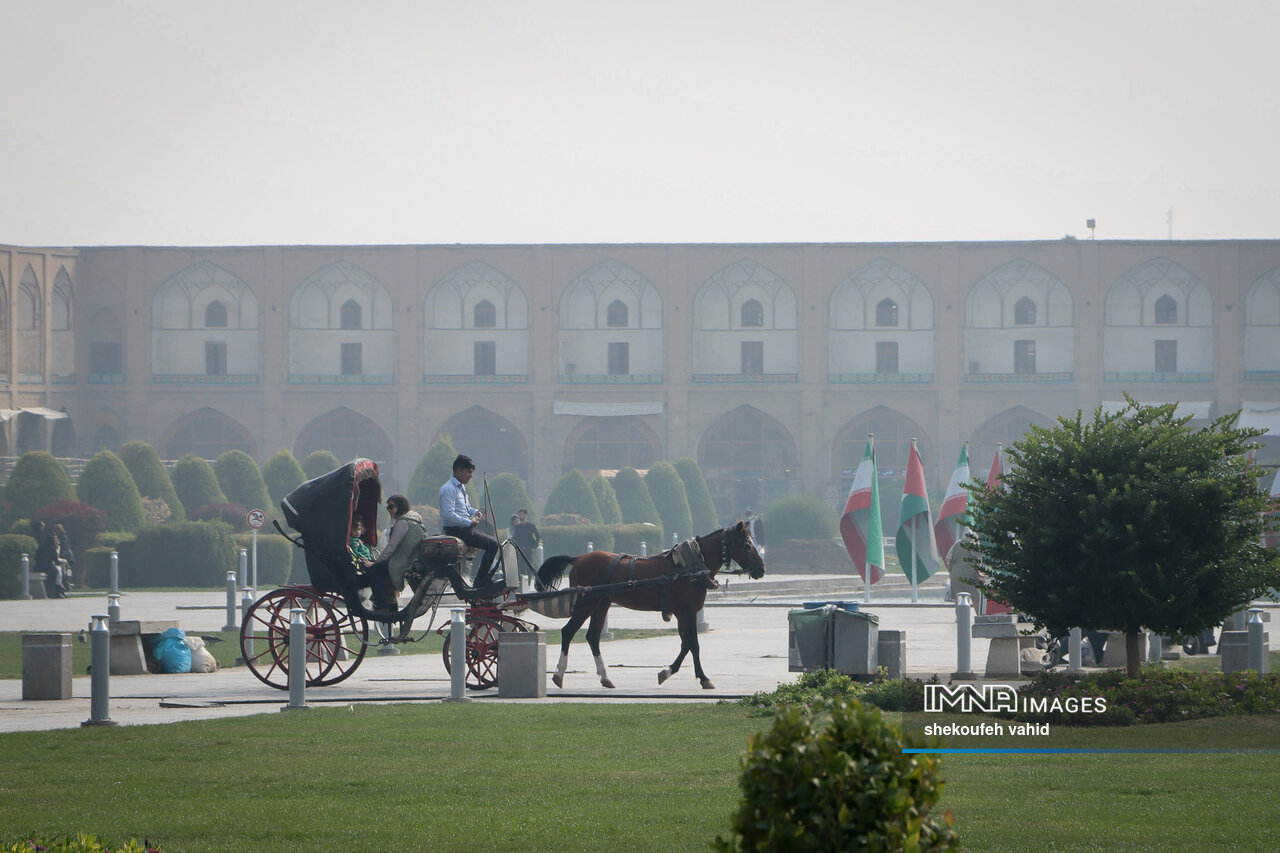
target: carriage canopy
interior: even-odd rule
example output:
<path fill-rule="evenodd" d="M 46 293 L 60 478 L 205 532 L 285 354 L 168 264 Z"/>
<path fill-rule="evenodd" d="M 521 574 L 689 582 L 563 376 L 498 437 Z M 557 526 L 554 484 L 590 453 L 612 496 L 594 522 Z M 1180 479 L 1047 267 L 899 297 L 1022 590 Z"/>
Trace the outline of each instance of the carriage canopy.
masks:
<path fill-rule="evenodd" d="M 377 541 L 377 512 L 383 498 L 378 467 L 371 459 L 357 458 L 328 473 L 303 483 L 283 499 L 280 504 L 287 524 L 301 535 L 311 584 L 321 590 L 340 594 L 350 603 L 353 597 L 357 598 L 355 568 L 348 549 L 352 518 L 359 517 L 364 523 L 363 541 L 373 547 Z"/>

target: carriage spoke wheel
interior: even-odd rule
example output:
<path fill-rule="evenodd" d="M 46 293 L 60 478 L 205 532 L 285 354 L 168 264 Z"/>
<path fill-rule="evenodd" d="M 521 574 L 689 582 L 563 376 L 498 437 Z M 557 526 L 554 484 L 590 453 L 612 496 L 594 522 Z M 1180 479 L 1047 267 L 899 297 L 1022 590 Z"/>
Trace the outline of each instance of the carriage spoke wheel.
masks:
<path fill-rule="evenodd" d="M 467 678 L 466 687 L 473 689 L 487 689 L 498 684 L 498 636 L 502 628 L 496 620 L 484 617 L 474 617 L 467 620 L 466 653 Z M 446 671 L 452 673 L 451 648 L 451 633 L 446 638 L 442 652 Z"/>
<path fill-rule="evenodd" d="M 304 609 L 307 626 L 306 653 L 304 663 L 307 686 L 323 686 L 336 683 L 348 677 L 358 666 L 365 654 L 368 630 L 366 621 L 340 610 L 337 597 L 302 587 L 275 589 L 252 604 L 241 628 L 241 655 L 255 676 L 271 687 L 287 691 L 291 659 L 289 641 L 291 610 L 296 607 Z"/>

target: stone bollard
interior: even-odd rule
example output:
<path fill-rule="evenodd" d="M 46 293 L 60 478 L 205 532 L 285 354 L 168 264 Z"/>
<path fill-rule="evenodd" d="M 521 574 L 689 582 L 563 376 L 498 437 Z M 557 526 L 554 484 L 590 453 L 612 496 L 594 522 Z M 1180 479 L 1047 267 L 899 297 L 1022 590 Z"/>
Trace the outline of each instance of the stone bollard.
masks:
<path fill-rule="evenodd" d="M 647 546 L 646 542 L 642 540 L 639 547 L 639 556 L 643 558 L 647 557 Z"/>
<path fill-rule="evenodd" d="M 546 698 L 546 632 L 504 632 L 499 633 L 498 657 L 499 687 L 498 694 L 500 698 Z"/>
<path fill-rule="evenodd" d="M 1269 658 L 1266 637 L 1264 633 L 1263 611 L 1259 609 L 1250 609 L 1247 625 L 1248 641 L 1248 668 L 1262 675 L 1269 674 Z"/>
<path fill-rule="evenodd" d="M 1163 639 L 1161 635 L 1156 632 L 1149 632 L 1148 647 L 1148 663 L 1159 663 L 1163 657 Z"/>
<path fill-rule="evenodd" d="M 676 547 L 679 543 L 678 534 L 673 531 L 672 536 L 672 548 Z"/>
<path fill-rule="evenodd" d="M 696 627 L 697 633 L 705 633 L 711 629 L 705 614 L 705 608 L 700 608 L 697 614 Z"/>
<path fill-rule="evenodd" d="M 544 549 L 543 543 L 539 542 L 536 548 L 536 558 L 538 562 L 537 564 L 539 568 L 545 562 Z"/>
<path fill-rule="evenodd" d="M 877 636 L 877 666 L 884 669 L 888 678 L 901 678 L 905 676 L 907 666 L 906 651 L 906 630 L 879 630 Z"/>
<path fill-rule="evenodd" d="M 952 673 L 951 678 L 955 680 L 972 680 L 978 678 L 971 668 L 971 650 L 973 615 L 970 594 L 962 592 L 956 595 L 957 651 L 957 671 Z"/>
<path fill-rule="evenodd" d="M 1069 635 L 1068 666 L 1070 672 L 1080 672 L 1082 669 L 1082 629 L 1078 627 L 1070 629 Z"/>
<path fill-rule="evenodd" d="M 249 588 L 248 565 L 248 554 L 247 549 L 240 549 L 239 554 L 239 585 L 243 588 Z"/>
<path fill-rule="evenodd" d="M 114 623 L 119 622 L 121 610 L 119 601 L 121 596 L 117 593 L 108 595 L 108 616 L 109 622 Z"/>
<path fill-rule="evenodd" d="M 595 549 L 593 541 L 588 541 L 586 547 L 586 553 L 593 552 Z"/>
<path fill-rule="evenodd" d="M 451 607 L 450 642 L 450 659 L 451 681 L 450 697 L 444 701 L 457 702 L 465 702 L 472 701 L 466 695 L 466 645 L 467 631 L 465 621 L 466 607 Z"/>
<path fill-rule="evenodd" d="M 253 628 L 248 618 L 249 612 L 255 602 L 254 590 L 246 586 L 242 591 L 241 605 L 242 633 L 242 652 L 250 660 L 255 659 L 254 644 L 254 633 Z M 247 662 L 246 658 L 236 658 L 236 665 L 245 665 Z"/>
<path fill-rule="evenodd" d="M 21 592 L 20 597 L 23 601 L 32 599 L 29 589 L 30 575 L 30 559 L 28 553 L 22 553 L 20 560 L 21 583 L 20 586 Z"/>
<path fill-rule="evenodd" d="M 117 724 L 110 719 L 109 710 L 110 635 L 107 614 L 94 614 L 92 618 L 91 717 L 81 726 L 113 726 Z"/>
<path fill-rule="evenodd" d="M 1221 666 L 1224 673 L 1242 671 L 1248 668 L 1248 631 L 1224 630 L 1220 632 L 1218 643 L 1218 650 L 1221 657 Z"/>
<path fill-rule="evenodd" d="M 109 592 L 112 594 L 119 594 L 118 552 L 113 550 L 110 555 L 110 585 Z"/>
<path fill-rule="evenodd" d="M 70 633 L 38 633 L 22 635 L 22 700 L 64 700 L 72 698 L 72 655 Z"/>
<path fill-rule="evenodd" d="M 307 625 L 305 617 L 306 608 L 295 607 L 290 610 L 291 617 L 289 639 L 289 668 L 288 672 L 289 702 L 283 710 L 307 709 L 306 697 Z"/>
<path fill-rule="evenodd" d="M 237 581 L 235 570 L 226 572 L 226 623 L 222 630 L 225 631 L 235 631 L 237 628 L 236 611 L 236 603 Z"/>

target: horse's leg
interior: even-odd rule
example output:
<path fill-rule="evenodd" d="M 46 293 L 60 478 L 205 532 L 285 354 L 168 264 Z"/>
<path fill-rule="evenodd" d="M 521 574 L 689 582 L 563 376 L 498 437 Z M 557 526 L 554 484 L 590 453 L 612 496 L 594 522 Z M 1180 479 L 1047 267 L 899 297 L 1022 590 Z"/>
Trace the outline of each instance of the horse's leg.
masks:
<path fill-rule="evenodd" d="M 658 675 L 658 683 L 661 684 L 678 671 L 686 655 L 690 649 L 686 633 L 685 619 L 683 611 L 677 613 L 678 632 L 681 642 L 679 654 L 670 666 L 660 671 Z"/>
<path fill-rule="evenodd" d="M 608 676 L 607 671 L 601 653 L 599 643 L 611 601 L 606 598 L 592 613 L 586 634 L 586 638 L 593 653 L 598 675 L 602 685 L 607 688 L 615 688 L 615 685 Z"/>
<path fill-rule="evenodd" d="M 564 674 L 567 668 L 567 658 L 570 645 L 574 636 L 583 623 L 591 613 L 594 608 L 589 606 L 583 608 L 581 599 L 571 614 L 570 618 L 562 630 L 562 644 L 561 655 L 555 672 L 552 676 L 553 683 L 558 687 L 563 687 Z"/>
<path fill-rule="evenodd" d="M 680 655 L 672 666 L 668 675 L 677 671 L 686 652 L 691 653 L 694 665 L 695 675 L 703 689 L 714 689 L 714 685 L 707 677 L 701 666 L 700 657 L 700 647 L 697 634 L 696 617 L 696 612 L 682 607 L 676 614 L 679 632 L 681 636 L 682 646 Z M 660 683 L 665 680 L 660 673 Z"/>

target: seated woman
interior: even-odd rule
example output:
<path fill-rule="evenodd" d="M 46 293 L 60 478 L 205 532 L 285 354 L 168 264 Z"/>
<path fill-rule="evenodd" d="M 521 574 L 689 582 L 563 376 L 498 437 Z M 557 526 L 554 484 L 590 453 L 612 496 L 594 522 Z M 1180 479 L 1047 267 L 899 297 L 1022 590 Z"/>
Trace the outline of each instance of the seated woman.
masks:
<path fill-rule="evenodd" d="M 393 495 L 387 498 L 386 509 L 393 522 L 386 546 L 376 560 L 368 565 L 367 572 L 371 582 L 374 604 L 376 608 L 393 610 L 397 608 L 399 591 L 403 588 L 405 571 L 415 562 L 419 543 L 425 535 L 425 529 L 420 515 L 411 509 L 408 499 L 403 495 Z"/>

